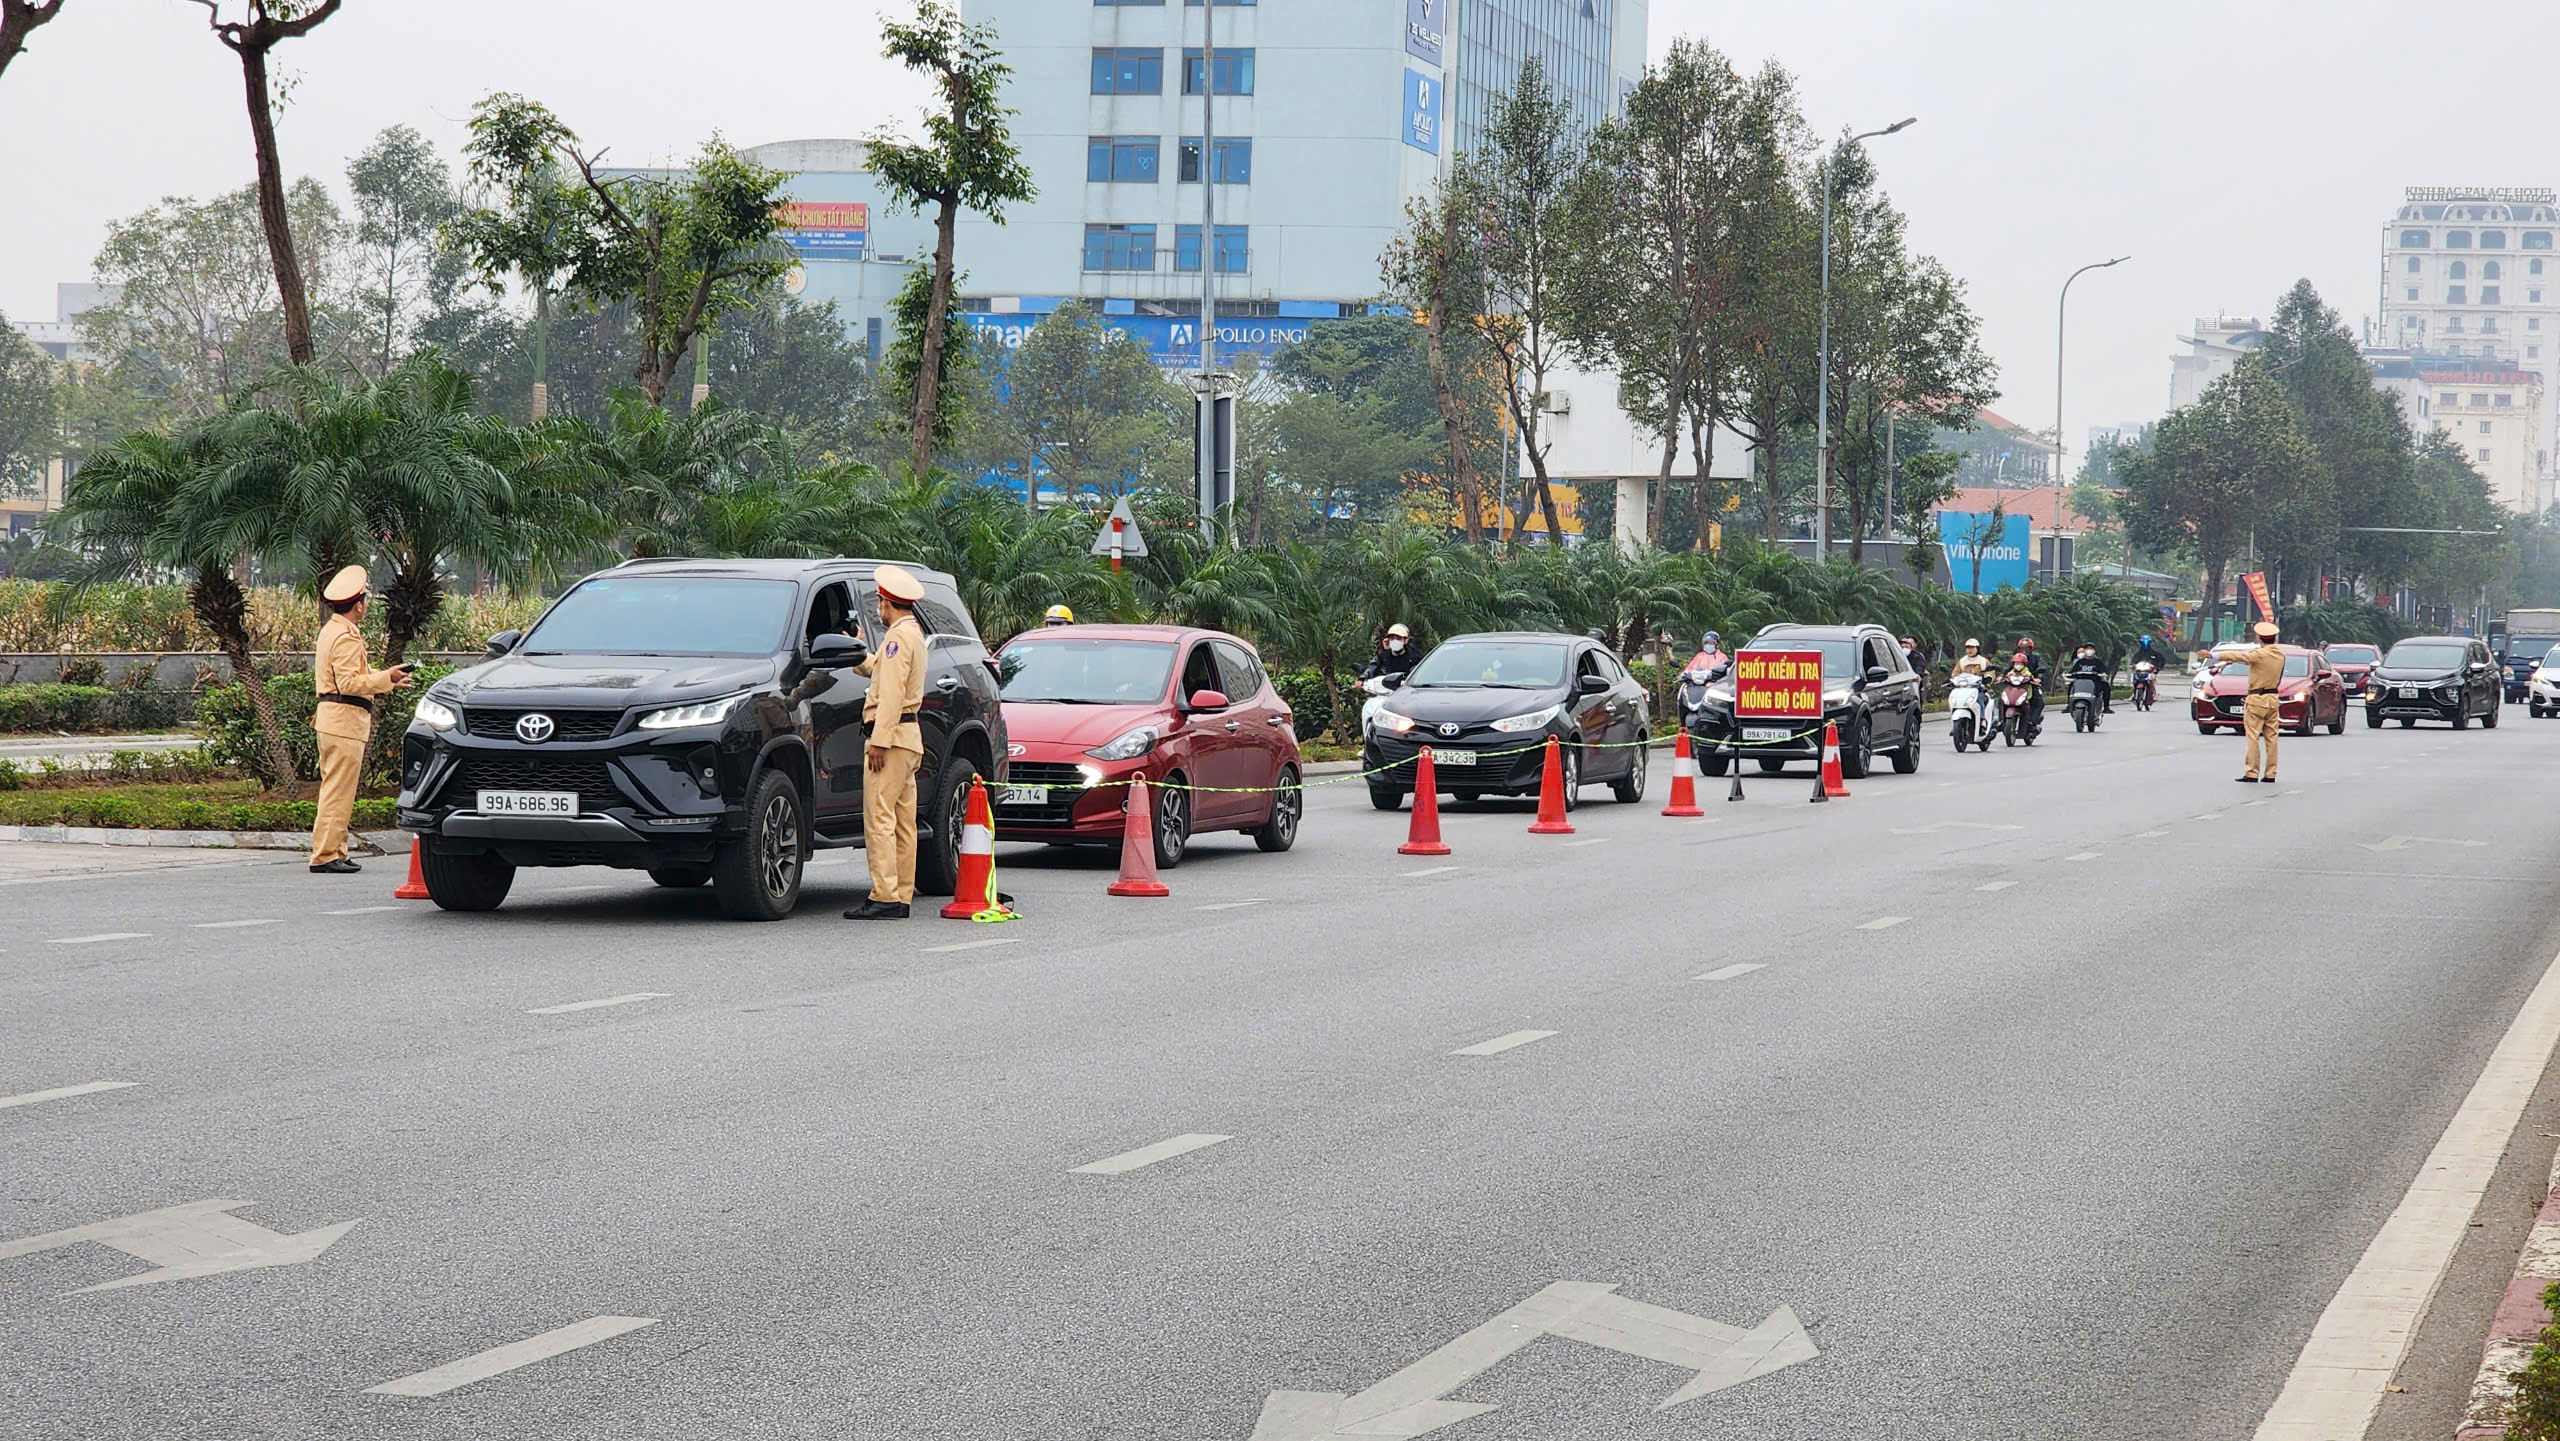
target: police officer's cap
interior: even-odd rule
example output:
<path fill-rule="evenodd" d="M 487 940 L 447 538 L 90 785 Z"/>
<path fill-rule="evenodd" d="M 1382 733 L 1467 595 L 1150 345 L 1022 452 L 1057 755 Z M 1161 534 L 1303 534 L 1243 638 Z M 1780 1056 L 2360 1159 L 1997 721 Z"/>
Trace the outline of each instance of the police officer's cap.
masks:
<path fill-rule="evenodd" d="M 2262 640 L 2275 640 L 2279 634 L 2279 628 L 2274 622 L 2262 621 L 2253 626 L 2253 633 Z"/>
<path fill-rule="evenodd" d="M 880 595 L 903 605 L 913 605 L 923 597 L 924 589 L 920 581 L 904 568 L 892 565 L 883 565 L 875 573 L 875 584 Z"/>
<path fill-rule="evenodd" d="M 366 594 L 369 586 L 369 574 L 362 565 L 350 565 L 338 570 L 326 583 L 320 593 L 325 602 L 343 604 L 353 601 Z"/>

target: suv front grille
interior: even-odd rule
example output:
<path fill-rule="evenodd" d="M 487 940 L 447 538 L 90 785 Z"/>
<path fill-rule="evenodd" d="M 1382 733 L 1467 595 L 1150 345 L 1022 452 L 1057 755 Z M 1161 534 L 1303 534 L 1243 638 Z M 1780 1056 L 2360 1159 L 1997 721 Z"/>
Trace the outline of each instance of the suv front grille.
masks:
<path fill-rule="evenodd" d="M 473 793 L 482 790 L 573 790 L 578 794 L 581 812 L 629 804 L 614 780 L 608 766 L 601 761 L 558 758 L 474 757 L 464 760 L 446 791 L 456 805 L 474 805 Z"/>
<path fill-rule="evenodd" d="M 550 739 L 558 741 L 595 741 L 611 737 L 619 727 L 622 712 L 613 710 L 542 710 L 537 708 L 487 709 L 466 707 L 465 728 L 474 737 L 512 741 L 519 740 L 514 727 L 520 718 L 529 713 L 550 715 L 556 727 Z"/>

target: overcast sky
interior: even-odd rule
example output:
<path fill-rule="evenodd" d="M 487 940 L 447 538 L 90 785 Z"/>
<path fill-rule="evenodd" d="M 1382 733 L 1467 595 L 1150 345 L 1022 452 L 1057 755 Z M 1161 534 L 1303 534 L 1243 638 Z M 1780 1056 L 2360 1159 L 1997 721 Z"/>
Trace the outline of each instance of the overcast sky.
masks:
<path fill-rule="evenodd" d="M 2038 428 L 2053 424 L 2057 287 L 2078 264 L 2130 253 L 2129 264 L 2085 277 L 2073 289 L 2067 425 L 2076 454 L 2090 424 L 2153 418 L 2166 406 L 2170 349 L 2199 313 L 2263 314 L 2291 281 L 2307 275 L 2354 327 L 2374 311 L 2380 234 L 2405 185 L 2552 185 L 2557 178 L 2547 69 L 2560 48 L 2560 5 L 2548 0 L 2482 0 L 2452 19 L 2367 0 L 1652 0 L 1652 46 L 1697 34 L 1749 67 L 1774 58 L 1798 75 L 1808 116 L 1823 133 L 1917 115 L 1920 125 L 1875 144 L 1887 187 L 1911 217 L 1913 239 L 1965 280 L 2001 370 L 1999 412 Z M 287 169 L 341 183 L 345 161 L 385 125 L 410 123 L 452 152 L 474 100 L 499 88 L 535 95 L 623 161 L 677 160 L 715 128 L 737 143 L 860 134 L 921 104 L 921 91 L 877 56 L 877 14 L 903 0 L 349 0 L 343 12 L 286 54 L 299 80 L 281 127 Z M 55 281 L 84 279 L 107 222 L 167 195 L 204 195 L 253 178 L 237 67 L 188 0 L 72 0 L 0 80 L 0 312 L 50 317 Z"/>

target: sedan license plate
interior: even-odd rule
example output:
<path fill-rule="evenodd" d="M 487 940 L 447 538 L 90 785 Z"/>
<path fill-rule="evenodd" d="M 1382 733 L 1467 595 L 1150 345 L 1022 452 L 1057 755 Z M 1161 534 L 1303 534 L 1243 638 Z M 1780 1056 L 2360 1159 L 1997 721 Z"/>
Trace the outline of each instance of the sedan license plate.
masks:
<path fill-rule="evenodd" d="M 1476 765 L 1478 760 L 1477 753 L 1469 750 L 1441 751 L 1435 748 L 1432 753 L 1435 765 L 1439 767 L 1471 767 Z"/>
<path fill-rule="evenodd" d="M 1741 731 L 1741 738 L 1746 741 L 1783 741 L 1790 737 L 1790 731 L 1784 726 L 1744 726 Z"/>
<path fill-rule="evenodd" d="M 999 793 L 996 802 L 999 807 L 1035 807 L 1044 806 L 1049 802 L 1050 788 L 1043 786 L 1004 787 Z"/>
<path fill-rule="evenodd" d="M 486 815 L 553 817 L 576 817 L 579 813 L 579 795 L 575 792 L 483 790 L 477 793 L 477 810 Z"/>
<path fill-rule="evenodd" d="M 2417 695 L 2416 687 L 2399 687 L 2397 694 L 2400 699 L 2414 699 Z"/>

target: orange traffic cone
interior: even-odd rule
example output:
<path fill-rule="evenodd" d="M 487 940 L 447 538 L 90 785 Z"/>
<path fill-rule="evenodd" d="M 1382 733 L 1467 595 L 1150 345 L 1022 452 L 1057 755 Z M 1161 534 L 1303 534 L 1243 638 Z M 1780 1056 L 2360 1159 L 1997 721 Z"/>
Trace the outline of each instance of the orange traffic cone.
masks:
<path fill-rule="evenodd" d="M 1408 840 L 1397 848 L 1400 855 L 1443 856 L 1451 854 L 1450 848 L 1441 840 L 1433 751 L 1426 746 L 1420 749 L 1416 764 L 1414 802 Z"/>
<path fill-rule="evenodd" d="M 1152 826 L 1153 810 L 1146 781 L 1142 774 L 1132 778 L 1128 793 L 1120 877 L 1107 888 L 1107 894 L 1116 897 L 1159 898 L 1169 896 L 1169 889 L 1157 879 L 1155 844 Z"/>
<path fill-rule="evenodd" d="M 992 892 L 992 816 L 983 780 L 974 777 L 960 840 L 958 870 L 953 900 L 942 908 L 939 915 L 947 919 L 971 919 L 983 912 L 1001 908 Z"/>
<path fill-rule="evenodd" d="M 1821 761 L 1813 798 L 1818 801 L 1847 797 L 1849 793 L 1843 780 L 1836 723 L 1825 722 Z"/>
<path fill-rule="evenodd" d="M 424 843 L 423 837 L 412 837 L 408 878 L 393 892 L 393 898 L 400 900 L 427 900 L 432 898 L 423 879 L 420 859 Z"/>
<path fill-rule="evenodd" d="M 1702 817 L 1703 813 L 1696 798 L 1697 765 L 1692 752 L 1689 733 L 1684 729 L 1676 733 L 1671 787 L 1668 803 L 1660 814 L 1666 817 Z"/>
<path fill-rule="evenodd" d="M 1566 818 L 1566 814 L 1560 741 L 1551 735 L 1547 741 L 1541 782 L 1539 812 L 1536 819 L 1528 829 L 1530 834 L 1571 834 L 1575 829 Z"/>

